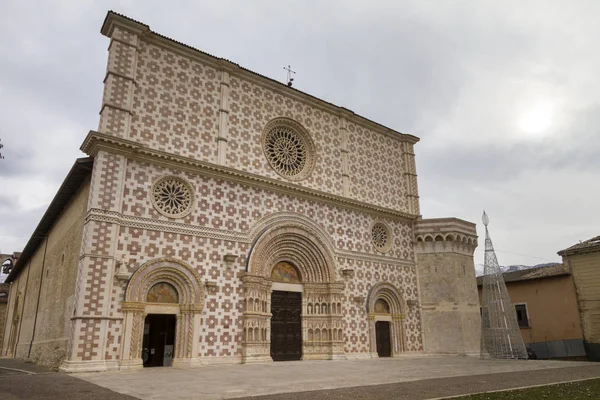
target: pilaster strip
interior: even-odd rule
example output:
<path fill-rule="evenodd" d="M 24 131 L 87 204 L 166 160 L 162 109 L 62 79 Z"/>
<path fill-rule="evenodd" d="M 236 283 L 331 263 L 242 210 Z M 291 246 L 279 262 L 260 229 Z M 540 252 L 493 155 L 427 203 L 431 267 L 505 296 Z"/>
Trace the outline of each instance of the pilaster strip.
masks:
<path fill-rule="evenodd" d="M 349 176 L 348 153 L 348 139 L 347 122 L 344 117 L 340 117 L 340 131 L 342 142 L 341 150 L 342 160 L 342 169 L 343 191 L 343 195 L 347 197 L 350 195 L 349 184 Z"/>
<path fill-rule="evenodd" d="M 229 85 L 230 79 L 229 72 L 225 70 L 221 70 L 220 96 L 219 119 L 218 153 L 217 165 L 226 165 L 227 161 L 226 156 L 228 133 L 229 102 L 229 91 L 230 89 Z"/>

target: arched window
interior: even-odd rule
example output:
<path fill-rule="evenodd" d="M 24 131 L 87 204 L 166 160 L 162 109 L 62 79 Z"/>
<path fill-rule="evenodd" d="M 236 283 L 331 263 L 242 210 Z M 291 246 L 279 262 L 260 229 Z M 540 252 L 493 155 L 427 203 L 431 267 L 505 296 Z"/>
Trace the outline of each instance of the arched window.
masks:
<path fill-rule="evenodd" d="M 148 291 L 146 299 L 147 302 L 158 303 L 179 303 L 179 298 L 178 293 L 174 286 L 168 283 L 164 282 L 160 282 L 152 286 L 150 290 Z"/>

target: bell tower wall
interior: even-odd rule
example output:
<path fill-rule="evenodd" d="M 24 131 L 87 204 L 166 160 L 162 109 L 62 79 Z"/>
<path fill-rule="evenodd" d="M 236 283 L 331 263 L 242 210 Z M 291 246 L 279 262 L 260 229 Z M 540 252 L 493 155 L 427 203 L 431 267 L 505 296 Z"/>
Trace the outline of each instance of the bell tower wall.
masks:
<path fill-rule="evenodd" d="M 417 267 L 421 300 L 421 307 L 425 352 L 437 354 L 475 354 L 479 352 L 481 322 L 473 256 L 477 243 L 475 224 L 454 218 L 418 220 L 415 225 Z"/>

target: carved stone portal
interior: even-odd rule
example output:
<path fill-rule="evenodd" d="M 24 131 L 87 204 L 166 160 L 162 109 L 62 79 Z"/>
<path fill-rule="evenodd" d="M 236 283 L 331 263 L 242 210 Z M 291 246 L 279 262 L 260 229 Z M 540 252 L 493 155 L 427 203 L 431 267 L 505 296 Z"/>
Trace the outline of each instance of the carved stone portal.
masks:
<path fill-rule="evenodd" d="M 191 365 L 198 361 L 201 317 L 204 300 L 204 289 L 197 272 L 184 262 L 176 259 L 162 258 L 145 263 L 134 272 L 128 283 L 125 299 L 121 304 L 124 319 L 124 339 L 120 367 L 121 369 L 142 368 L 142 344 L 144 321 L 147 314 L 175 314 L 177 319 L 176 326 L 175 350 L 173 365 Z"/>
<path fill-rule="evenodd" d="M 375 358 L 379 357 L 377 349 L 377 330 L 376 325 L 378 321 L 384 321 L 389 322 L 389 337 L 391 348 L 391 356 L 394 357 L 404 352 L 406 348 L 405 330 L 403 324 L 406 317 L 406 304 L 399 290 L 392 284 L 385 282 L 380 282 L 372 287 L 370 291 L 367 303 L 367 308 L 369 324 L 370 344 L 370 348 L 371 356 Z"/>
<path fill-rule="evenodd" d="M 320 232 L 315 231 L 315 227 L 296 221 L 269 226 L 255 241 L 249 258 L 248 269 L 242 279 L 245 297 L 244 320 L 244 331 L 242 347 L 242 362 L 247 363 L 271 361 L 271 294 L 274 281 L 301 287 L 302 295 L 302 359 L 331 359 L 344 357 L 344 347 L 342 313 L 342 297 L 344 284 L 335 280 L 335 259 L 325 243 L 320 238 Z"/>

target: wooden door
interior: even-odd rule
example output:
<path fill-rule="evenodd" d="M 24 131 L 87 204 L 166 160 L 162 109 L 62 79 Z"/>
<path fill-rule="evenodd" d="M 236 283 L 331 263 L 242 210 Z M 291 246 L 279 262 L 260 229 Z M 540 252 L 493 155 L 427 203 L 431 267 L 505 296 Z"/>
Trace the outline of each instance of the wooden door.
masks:
<path fill-rule="evenodd" d="M 391 355 L 390 325 L 388 321 L 376 321 L 376 338 L 377 352 L 380 357 L 390 357 Z"/>
<path fill-rule="evenodd" d="M 271 356 L 274 361 L 278 361 L 297 360 L 301 359 L 302 353 L 301 309 L 301 293 L 297 292 L 293 292 L 273 291 L 271 297 Z"/>

